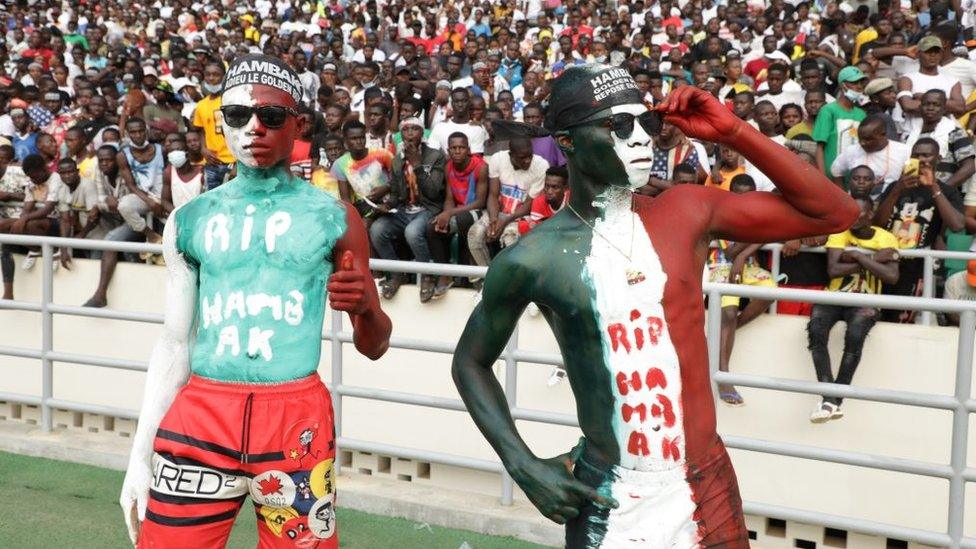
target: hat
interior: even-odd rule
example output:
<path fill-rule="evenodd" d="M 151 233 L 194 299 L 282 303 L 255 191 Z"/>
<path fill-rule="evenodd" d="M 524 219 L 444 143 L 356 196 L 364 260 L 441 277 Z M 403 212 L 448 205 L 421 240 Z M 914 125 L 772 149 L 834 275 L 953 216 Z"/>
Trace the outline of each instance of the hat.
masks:
<path fill-rule="evenodd" d="M 321 72 L 337 72 L 337 68 L 335 64 L 331 63 L 327 63 L 322 66 Z"/>
<path fill-rule="evenodd" d="M 612 106 L 631 104 L 642 104 L 642 95 L 632 77 L 626 69 L 600 64 L 587 64 L 569 67 L 552 83 L 549 106 L 544 125 L 550 132 L 565 130 L 602 111 L 609 111 Z"/>
<path fill-rule="evenodd" d="M 942 42 L 938 37 L 934 36 L 927 36 L 918 41 L 918 50 L 923 52 L 932 50 L 933 49 L 942 49 Z"/>
<path fill-rule="evenodd" d="M 976 287 L 976 260 L 969 260 L 967 263 L 967 281 L 970 286 Z"/>
<path fill-rule="evenodd" d="M 542 29 L 538 34 L 538 39 L 541 40 L 546 37 L 553 38 L 553 33 L 551 30 L 547 29 Z"/>
<path fill-rule="evenodd" d="M 840 71 L 837 78 L 839 83 L 854 82 L 858 82 L 867 78 L 861 70 L 855 66 L 847 66 Z"/>
<path fill-rule="evenodd" d="M 783 52 L 779 50 L 774 50 L 774 51 L 765 55 L 766 58 L 783 62 L 784 63 L 789 64 L 791 61 L 788 55 Z"/>
<path fill-rule="evenodd" d="M 164 81 L 160 81 L 156 84 L 155 89 L 171 95 L 175 94 L 174 87 L 168 82 Z"/>
<path fill-rule="evenodd" d="M 253 15 L 249 14 L 245 14 L 240 17 L 240 21 L 245 21 L 251 24 L 255 23 L 254 22 L 254 18 Z"/>
<path fill-rule="evenodd" d="M 159 118 L 149 121 L 148 126 L 150 127 L 166 133 L 175 133 L 179 131 L 178 124 L 174 120 L 166 118 Z"/>
<path fill-rule="evenodd" d="M 144 77 L 145 76 L 150 76 L 157 77 L 158 79 L 158 74 L 157 70 L 153 67 L 148 65 L 142 67 Z"/>
<path fill-rule="evenodd" d="M 26 111 L 22 108 L 14 108 L 9 111 L 9 115 L 12 116 L 24 115 Z"/>
<path fill-rule="evenodd" d="M 47 101 L 61 101 L 62 97 L 60 93 L 58 92 L 49 92 L 44 95 L 44 100 Z"/>
<path fill-rule="evenodd" d="M 872 95 L 893 87 L 895 82 L 888 78 L 877 78 L 872 80 L 865 86 L 864 93 L 868 95 Z"/>
<path fill-rule="evenodd" d="M 438 89 L 443 88 L 449 90 L 453 89 L 452 83 L 446 80 L 441 80 L 436 83 L 435 89 Z"/>
<path fill-rule="evenodd" d="M 472 66 L 472 72 L 482 69 L 483 69 L 487 68 L 487 64 L 483 62 L 479 61 L 480 62 L 475 62 Z"/>
<path fill-rule="evenodd" d="M 410 117 L 401 121 L 399 127 L 402 132 L 403 128 L 409 125 L 417 126 L 423 129 L 424 125 L 420 118 L 416 117 Z"/>
<path fill-rule="evenodd" d="M 411 70 L 409 66 L 404 64 L 397 67 L 394 73 L 395 74 L 408 73 L 408 75 L 411 71 Z"/>
<path fill-rule="evenodd" d="M 197 87 L 189 78 L 183 77 L 181 78 L 177 78 L 172 81 L 172 88 L 177 92 L 181 91 L 187 87 Z"/>

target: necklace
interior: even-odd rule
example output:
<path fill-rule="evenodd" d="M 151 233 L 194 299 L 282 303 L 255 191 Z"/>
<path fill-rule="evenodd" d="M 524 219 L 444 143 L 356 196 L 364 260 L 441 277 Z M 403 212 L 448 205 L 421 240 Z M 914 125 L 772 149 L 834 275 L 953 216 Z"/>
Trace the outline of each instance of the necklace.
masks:
<path fill-rule="evenodd" d="M 591 223 L 585 219 L 572 206 L 567 200 L 566 205 L 573 214 L 583 223 L 619 253 L 628 260 L 628 265 L 625 270 L 625 273 L 628 285 L 634 285 L 643 282 L 646 278 L 644 273 L 632 265 L 632 256 L 635 227 L 634 215 L 631 215 L 632 221 L 630 248 L 630 253 L 626 253 L 611 240 L 604 235 Z"/>

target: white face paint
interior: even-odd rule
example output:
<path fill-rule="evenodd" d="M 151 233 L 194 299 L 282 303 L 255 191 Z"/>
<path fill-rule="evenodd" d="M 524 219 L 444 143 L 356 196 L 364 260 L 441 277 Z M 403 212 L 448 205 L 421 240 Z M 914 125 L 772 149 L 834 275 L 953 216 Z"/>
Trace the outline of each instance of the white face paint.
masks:
<path fill-rule="evenodd" d="M 250 149 L 254 137 L 252 133 L 258 123 L 256 115 L 252 115 L 247 124 L 240 128 L 233 128 L 229 126 L 221 119 L 223 131 L 228 148 L 234 157 L 243 164 L 250 167 L 260 167 Z M 241 85 L 231 88 L 222 95 L 222 105 L 235 105 L 254 106 L 256 102 L 252 94 L 253 85 Z"/>
<path fill-rule="evenodd" d="M 628 186 L 634 190 L 647 184 L 650 176 L 653 160 L 652 139 L 635 119 L 634 130 L 629 138 L 625 140 L 618 138 L 611 130 L 611 135 L 613 139 L 615 153 L 622 163 L 628 177 Z M 633 104 L 619 105 L 611 108 L 612 114 L 629 113 L 636 116 L 647 112 L 647 107 L 641 104 Z"/>

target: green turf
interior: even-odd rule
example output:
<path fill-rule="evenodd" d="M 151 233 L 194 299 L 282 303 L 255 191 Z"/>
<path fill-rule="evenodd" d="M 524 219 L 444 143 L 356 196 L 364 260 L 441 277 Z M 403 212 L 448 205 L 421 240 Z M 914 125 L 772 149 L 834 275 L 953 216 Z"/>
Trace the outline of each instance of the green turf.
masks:
<path fill-rule="evenodd" d="M 0 548 L 47 548 L 68 549 L 130 547 L 117 500 L 123 478 L 120 472 L 94 467 L 0 452 Z M 338 512 L 342 547 L 369 549 L 387 548 L 404 549 L 456 549 L 466 542 L 472 549 L 513 549 L 543 547 L 518 540 L 418 524 L 408 520 L 383 517 L 340 508 Z M 247 501 L 235 524 L 228 547 L 255 547 L 257 538 L 254 512 Z"/>

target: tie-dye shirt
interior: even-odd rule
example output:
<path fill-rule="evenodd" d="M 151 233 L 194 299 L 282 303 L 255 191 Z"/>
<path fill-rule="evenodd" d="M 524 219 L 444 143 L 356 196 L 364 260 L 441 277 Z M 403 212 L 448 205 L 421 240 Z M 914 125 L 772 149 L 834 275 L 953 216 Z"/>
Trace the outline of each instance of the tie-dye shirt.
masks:
<path fill-rule="evenodd" d="M 347 182 L 358 197 L 365 197 L 375 188 L 389 184 L 393 155 L 386 149 L 371 149 L 363 159 L 356 160 L 347 152 L 335 161 L 331 169 L 332 173 L 339 182 Z"/>

